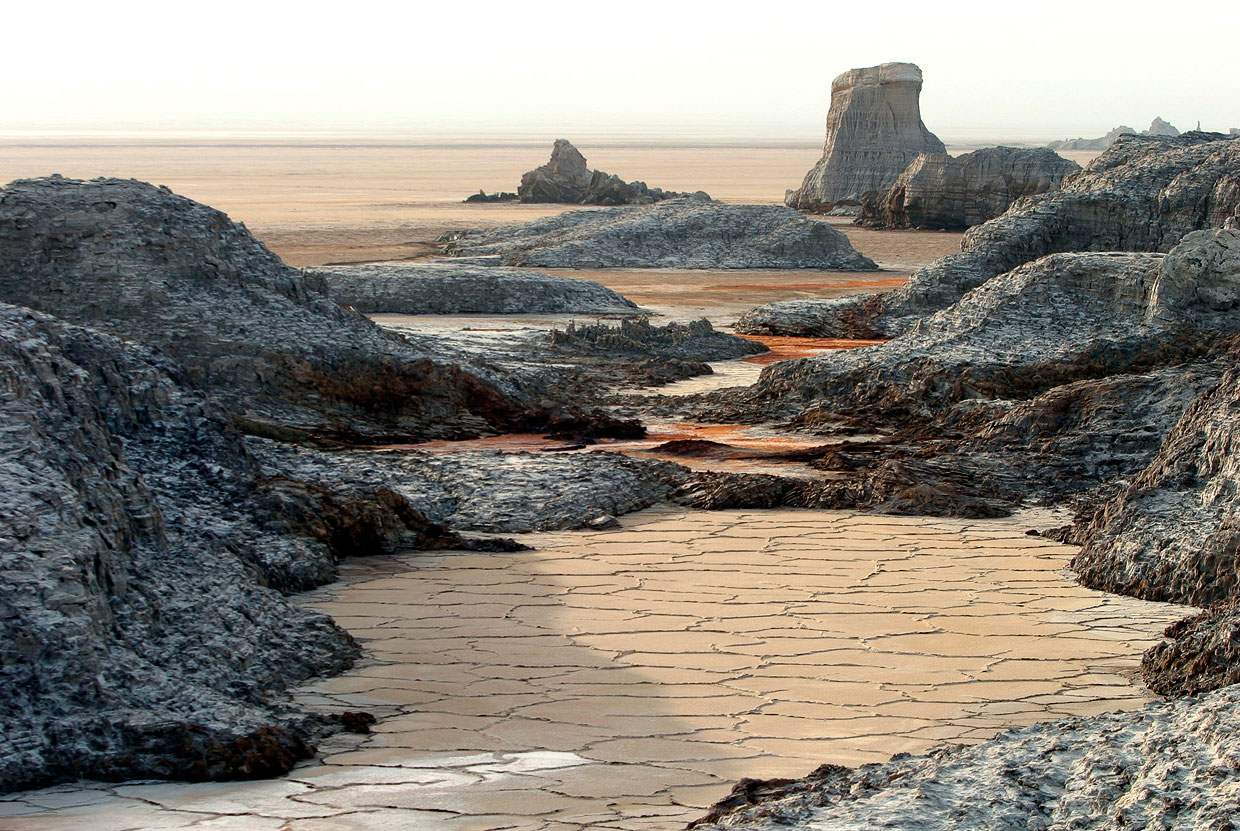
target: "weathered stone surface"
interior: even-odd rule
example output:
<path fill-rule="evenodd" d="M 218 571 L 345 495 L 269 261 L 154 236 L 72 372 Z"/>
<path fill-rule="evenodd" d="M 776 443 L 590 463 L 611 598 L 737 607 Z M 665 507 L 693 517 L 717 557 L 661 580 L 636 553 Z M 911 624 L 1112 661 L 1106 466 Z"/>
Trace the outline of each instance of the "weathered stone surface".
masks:
<path fill-rule="evenodd" d="M 829 337 L 895 335 L 907 330 L 916 320 L 956 302 L 967 291 L 998 275 L 1046 254 L 1073 251 L 1168 251 L 1189 231 L 1220 227 L 1240 204 L 1240 141 L 1215 134 L 1193 132 L 1177 137 L 1124 136 L 1080 173 L 1068 179 L 1060 190 L 1019 200 L 1006 213 L 968 231 L 961 251 L 915 273 L 906 285 L 886 295 L 769 304 L 742 318 L 737 330 L 750 333 L 819 335 Z M 789 330 L 782 325 L 786 309 L 792 312 Z"/>
<path fill-rule="evenodd" d="M 1240 598 L 1234 597 L 1215 604 L 1200 614 L 1174 623 L 1164 633 L 1169 640 L 1150 648 L 1142 658 L 1142 680 L 1154 691 L 1167 697 L 1194 696 L 1220 688 L 1240 683 Z"/>
<path fill-rule="evenodd" d="M 404 450 L 382 451 L 349 451 L 327 454 L 295 446 L 254 439 L 249 443 L 256 454 L 271 466 L 301 478 L 332 483 L 338 487 L 379 486 L 390 489 L 421 508 L 430 519 L 463 530 L 493 533 L 511 533 L 584 527 L 601 515 L 620 516 L 660 502 L 691 475 L 685 469 L 667 462 L 634 459 L 614 453 L 551 454 L 464 450 L 446 455 Z"/>
<path fill-rule="evenodd" d="M 590 169 L 584 156 L 566 139 L 557 139 L 554 143 L 552 153 L 548 163 L 524 174 L 517 192 L 520 201 L 530 203 L 557 203 L 607 205 L 644 204 L 687 195 L 649 187 L 642 181 L 625 182 L 616 175 Z"/>
<path fill-rule="evenodd" d="M 228 407 L 249 417 L 358 436 L 443 436 L 494 431 L 514 419 L 521 410 L 500 380 L 479 369 L 437 362 L 433 344 L 414 344 L 331 302 L 314 283 L 289 267 L 225 214 L 151 185 L 132 180 L 100 179 L 87 182 L 54 177 L 13 182 L 0 190 L 0 300 L 40 309 L 69 321 L 99 327 L 162 349 L 189 371 L 192 381 L 211 391 Z"/>
<path fill-rule="evenodd" d="M 277 774 L 312 752 L 313 731 L 302 715 L 279 703 L 279 692 L 293 682 L 346 668 L 359 652 L 352 639 L 326 617 L 290 605 L 280 594 L 331 580 L 338 557 L 435 542 L 435 528 L 402 500 L 377 498 L 373 483 L 346 489 L 271 476 L 249 454 L 225 412 L 188 386 L 188 374 L 162 355 L 136 344 L 18 307 L 0 306 L 0 467 L 4 481 L 0 511 L 0 750 L 0 791 L 77 778 L 246 778 Z"/>
<path fill-rule="evenodd" d="M 927 317 L 907 333 L 885 344 L 781 363 L 768 368 L 740 406 L 771 399 L 784 406 L 794 401 L 894 422 L 928 419 L 951 403 L 965 399 L 1023 399 L 1072 381 L 1182 362 L 1205 352 L 1212 340 L 1237 330 L 1233 309 L 1240 297 L 1240 232 L 1223 230 L 1192 233 L 1169 254 L 1055 254 L 1011 270 L 965 295 L 956 305 Z"/>
<path fill-rule="evenodd" d="M 742 782 L 731 797 L 691 827 L 698 829 L 849 829 L 894 828 L 927 831 L 1010 828 L 1055 830 L 1155 827 L 1179 831 L 1230 826 L 1236 814 L 1235 792 L 1240 788 L 1240 745 L 1237 741 L 1240 689 L 1232 687 L 1201 698 L 1151 704 L 1138 711 L 1039 724 L 1011 731 L 974 747 L 945 747 L 923 756 L 896 755 L 890 762 L 849 769 L 827 764 L 800 781 Z"/>
<path fill-rule="evenodd" d="M 875 270 L 877 265 L 853 249 L 844 235 L 826 223 L 809 220 L 790 209 L 776 206 L 734 205 L 693 197 L 665 201 L 655 205 L 607 210 L 574 211 L 521 225 L 452 233 L 441 238 L 447 254 L 455 256 L 500 255 L 504 264 L 517 266 L 580 268 L 813 268 L 848 270 Z"/>
<path fill-rule="evenodd" d="M 555 314 L 561 313 L 618 314 L 638 312 L 635 305 L 615 292 L 595 282 L 556 276 L 526 269 L 464 265 L 448 262 L 394 263 L 309 268 L 303 270 L 308 278 L 324 285 L 328 296 L 337 303 L 364 313 L 429 314 Z"/>
<path fill-rule="evenodd" d="M 922 71 L 912 63 L 886 63 L 878 66 L 849 70 L 833 80 L 823 157 L 807 174 L 800 188 L 788 192 L 784 201 L 791 207 L 814 212 L 829 212 L 840 202 L 859 202 L 868 191 L 885 192 L 914 158 L 923 153 L 946 153 L 943 143 L 927 129 L 921 119 L 919 100 L 922 83 Z"/>
<path fill-rule="evenodd" d="M 1029 149 L 994 146 L 955 157 L 944 154 L 921 154 L 903 171 L 888 191 L 866 195 L 857 223 L 871 227 L 958 230 L 982 223 L 1004 212 L 1019 198 L 1057 190 L 1065 177 L 1081 170 L 1080 166 L 1045 148 Z"/>

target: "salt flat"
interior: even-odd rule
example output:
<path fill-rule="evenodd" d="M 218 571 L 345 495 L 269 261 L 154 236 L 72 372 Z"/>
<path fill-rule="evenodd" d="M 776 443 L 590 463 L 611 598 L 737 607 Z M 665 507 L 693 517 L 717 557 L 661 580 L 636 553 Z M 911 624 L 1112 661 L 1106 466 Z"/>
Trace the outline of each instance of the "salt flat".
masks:
<path fill-rule="evenodd" d="M 1136 708 L 1151 696 L 1132 680 L 1142 651 L 1186 608 L 1088 591 L 1064 571 L 1073 549 L 1025 532 L 1062 519 L 1041 511 L 1001 520 L 963 521 L 794 510 L 697 512 L 665 507 L 630 515 L 619 530 L 525 535 L 537 551 L 508 554 L 421 552 L 349 562 L 342 582 L 302 597 L 332 615 L 364 643 L 372 659 L 350 673 L 302 688 L 297 697 L 310 707 L 371 710 L 381 716 L 372 736 L 330 740 L 321 763 L 304 764 L 285 778 L 264 782 L 66 786 L 15 795 L 0 805 L 0 827 L 36 830 L 157 828 L 264 829 L 675 829 L 699 814 L 742 777 L 800 776 L 822 762 L 853 765 L 926 749 L 941 741 L 974 743 L 1008 727 L 1064 716 Z"/>

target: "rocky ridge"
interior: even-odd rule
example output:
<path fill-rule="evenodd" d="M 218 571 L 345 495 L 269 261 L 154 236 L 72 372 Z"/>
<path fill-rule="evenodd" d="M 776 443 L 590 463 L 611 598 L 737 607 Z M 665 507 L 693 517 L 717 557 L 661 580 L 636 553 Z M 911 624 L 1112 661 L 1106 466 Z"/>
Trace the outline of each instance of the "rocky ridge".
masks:
<path fill-rule="evenodd" d="M 1081 151 L 1096 150 L 1104 150 L 1110 147 L 1120 136 L 1127 135 L 1162 136 L 1172 137 L 1181 135 L 1180 131 L 1160 117 L 1155 117 L 1147 129 L 1139 132 L 1133 128 L 1123 125 L 1115 127 L 1104 136 L 1093 139 L 1078 138 L 1061 140 L 1050 142 L 1046 147 L 1052 150 Z"/>
<path fill-rule="evenodd" d="M 956 157 L 945 154 L 921 154 L 903 171 L 887 191 L 866 194 L 856 223 L 868 227 L 960 230 L 979 224 L 1001 214 L 1020 198 L 1057 190 L 1066 177 L 1081 170 L 1080 166 L 1045 148 L 1033 149 L 996 147 L 982 149 Z"/>
<path fill-rule="evenodd" d="M 1066 179 L 1060 190 L 1019 200 L 1005 213 L 966 232 L 961 251 L 915 273 L 906 285 L 888 294 L 815 301 L 793 301 L 768 304 L 743 315 L 736 330 L 756 334 L 839 337 L 891 337 L 909 329 L 916 320 L 957 302 L 966 292 L 997 275 L 1050 253 L 1080 251 L 1168 251 L 1189 231 L 1221 227 L 1240 202 L 1240 142 L 1218 134 L 1189 133 L 1176 137 L 1124 136 L 1083 171 Z"/>
<path fill-rule="evenodd" d="M 859 203 L 867 193 L 887 191 L 903 170 L 921 153 L 945 154 L 945 145 L 922 123 L 919 101 L 922 84 L 922 71 L 912 63 L 886 63 L 878 66 L 850 70 L 839 75 L 832 82 L 823 156 L 806 175 L 800 188 L 788 191 L 784 203 L 796 209 L 822 213 L 828 212 L 841 203 Z"/>
<path fill-rule="evenodd" d="M 504 382 L 483 368 L 437 361 L 434 345 L 396 336 L 330 301 L 317 284 L 285 264 L 244 229 L 216 210 L 140 181 L 111 179 L 80 181 L 54 177 L 13 182 L 0 190 L 0 301 L 36 308 L 75 323 L 98 327 L 159 348 L 187 370 L 191 381 L 246 418 L 364 438 L 390 436 L 428 437 L 492 432 L 523 416 L 524 408 Z"/>
<path fill-rule="evenodd" d="M 809 220 L 790 209 L 776 206 L 733 205 L 695 197 L 669 200 L 648 206 L 571 212 L 515 226 L 450 233 L 441 238 L 445 255 L 469 257 L 499 255 L 504 265 L 561 268 L 815 268 L 849 270 L 875 270 L 877 265 L 854 250 L 844 235 L 826 223 Z"/>
<path fill-rule="evenodd" d="M 525 269 L 479 266 L 446 262 L 394 263 L 320 267 L 302 269 L 307 279 L 323 285 L 328 296 L 337 303 L 366 314 L 385 313 L 419 315 L 501 314 L 632 314 L 640 311 L 631 301 L 596 282 L 562 277 Z"/>

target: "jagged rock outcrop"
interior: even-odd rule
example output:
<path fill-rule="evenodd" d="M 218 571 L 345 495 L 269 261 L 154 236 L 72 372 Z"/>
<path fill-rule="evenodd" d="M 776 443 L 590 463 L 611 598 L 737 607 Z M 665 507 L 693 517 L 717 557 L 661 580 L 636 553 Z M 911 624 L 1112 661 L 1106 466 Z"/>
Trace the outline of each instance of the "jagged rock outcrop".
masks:
<path fill-rule="evenodd" d="M 472 194 L 463 200 L 466 203 L 496 203 L 517 201 L 519 196 L 515 193 L 502 191 L 490 194 L 481 189 L 476 194 Z"/>
<path fill-rule="evenodd" d="M 1018 199 L 1059 189 L 1065 177 L 1081 170 L 1080 166 L 1045 148 L 1028 149 L 1005 147 L 983 148 L 954 158 L 946 154 L 921 154 L 905 169 L 888 191 L 866 195 L 857 223 L 870 227 L 958 230 L 979 224 L 1003 213 Z"/>
<path fill-rule="evenodd" d="M 1142 135 L 1161 136 L 1178 136 L 1182 132 L 1160 117 L 1156 116 L 1146 130 L 1142 131 Z"/>
<path fill-rule="evenodd" d="M 625 182 L 616 175 L 590 169 L 584 156 L 566 139 L 556 139 L 551 156 L 546 164 L 523 174 L 516 198 L 525 203 L 557 203 L 603 205 L 647 204 L 688 194 L 650 188 L 642 181 Z"/>
<path fill-rule="evenodd" d="M 857 831 L 880 828 L 925 831 L 979 831 L 995 829 L 1024 829 L 1028 831 L 1110 831 L 1122 828 L 1157 828 L 1175 831 L 1232 827 L 1236 812 L 1235 792 L 1240 788 L 1240 727 L 1240 688 L 1232 687 L 1201 698 L 1154 703 L 1135 711 L 1043 723 L 1007 732 L 973 747 L 945 746 L 924 755 L 897 754 L 888 762 L 851 769 L 826 764 L 801 780 L 742 781 L 727 798 L 691 827 L 699 831 L 782 828 L 794 831 Z"/>
<path fill-rule="evenodd" d="M 1190 233 L 1169 255 L 1105 253 L 1055 254 L 1011 270 L 965 295 L 958 303 L 918 322 L 909 332 L 885 344 L 777 364 L 765 370 L 758 384 L 734 406 L 761 408 L 763 400 L 785 407 L 794 401 L 897 424 L 925 420 L 963 399 L 1025 399 L 1064 383 L 1179 363 L 1200 356 L 1220 337 L 1240 331 L 1234 311 L 1240 299 L 1240 232 L 1219 230 Z"/>
<path fill-rule="evenodd" d="M 330 301 L 316 284 L 285 264 L 225 214 L 161 188 L 133 180 L 97 179 L 89 182 L 53 177 L 16 181 L 0 189 L 0 301 L 37 308 L 73 322 L 101 328 L 160 348 L 188 370 L 193 382 L 209 390 L 233 411 L 251 418 L 331 431 L 356 438 L 392 436 L 442 436 L 493 432 L 518 417 L 522 410 L 502 381 L 482 369 L 438 362 L 434 347 L 389 333 Z"/>
<path fill-rule="evenodd" d="M 886 192 L 905 168 L 921 153 L 944 154 L 945 148 L 941 141 L 926 128 L 921 118 L 919 100 L 922 84 L 922 71 L 912 63 L 886 63 L 878 66 L 849 70 L 833 79 L 823 156 L 807 174 L 800 188 L 788 191 L 784 202 L 790 207 L 813 212 L 828 212 L 841 202 L 859 203 L 867 192 Z"/>
<path fill-rule="evenodd" d="M 0 786 L 0 790 L 34 787 L 65 779 L 181 778 L 190 779 L 249 778 L 277 774 L 311 753 L 316 721 L 280 702 L 280 691 L 294 682 L 347 668 L 360 650 L 329 618 L 289 604 L 281 594 L 328 581 L 340 556 L 380 553 L 411 544 L 441 547 L 459 542 L 395 496 L 367 483 L 345 486 L 290 478 L 258 464 L 223 410 L 190 386 L 189 373 L 149 348 L 19 307 L 0 305 L 0 491 Z"/>
<path fill-rule="evenodd" d="M 1006 213 L 966 232 L 961 254 L 951 255 L 915 273 L 906 285 L 890 293 L 828 300 L 769 304 L 741 317 L 737 331 L 761 334 L 797 334 L 833 337 L 890 337 L 907 330 L 916 320 L 956 302 L 965 292 L 1006 271 L 1049 253 L 1077 251 L 1167 251 L 1192 230 L 1221 227 L 1240 204 L 1240 141 L 1217 134 L 1193 133 L 1172 137 L 1124 136 L 1080 173 L 1068 178 L 1060 190 L 1019 200 Z M 791 312 L 789 329 L 783 326 L 785 309 Z"/>
<path fill-rule="evenodd" d="M 382 313 L 421 315 L 489 314 L 630 314 L 640 311 L 631 301 L 596 282 L 557 276 L 525 269 L 465 265 L 448 262 L 414 263 L 392 263 L 309 268 L 302 270 L 308 278 L 325 286 L 327 295 L 338 304 L 369 314 Z"/>
<path fill-rule="evenodd" d="M 515 266 L 581 268 L 815 268 L 849 270 L 875 270 L 877 265 L 854 250 L 844 235 L 826 223 L 812 221 L 785 207 L 727 204 L 695 197 L 664 201 L 654 205 L 608 210 L 575 211 L 519 225 L 450 233 L 441 238 L 445 253 L 454 256 L 500 255 L 503 264 Z"/>

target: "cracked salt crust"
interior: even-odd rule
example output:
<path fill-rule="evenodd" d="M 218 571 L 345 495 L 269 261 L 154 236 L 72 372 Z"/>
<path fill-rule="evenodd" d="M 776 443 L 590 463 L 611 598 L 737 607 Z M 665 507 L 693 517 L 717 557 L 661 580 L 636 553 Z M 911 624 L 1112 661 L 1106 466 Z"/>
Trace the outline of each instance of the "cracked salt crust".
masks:
<path fill-rule="evenodd" d="M 1150 696 L 1132 681 L 1142 651 L 1186 608 L 1091 592 L 1074 584 L 1064 570 L 1073 549 L 1024 532 L 1056 523 L 1047 513 L 984 521 L 951 521 L 804 511 L 701 512 L 662 508 L 628 516 L 618 531 L 527 534 L 536 551 L 510 554 L 413 553 L 346 563 L 343 582 L 302 599 L 330 614 L 363 641 L 372 659 L 354 672 L 305 687 L 297 695 L 308 707 L 375 710 L 382 717 L 373 734 L 358 742 L 329 740 L 322 761 L 302 766 L 283 779 L 265 782 L 67 786 L 11 795 L 0 802 L 0 829 L 178 829 L 324 831 L 540 829 L 674 829 L 700 814 L 740 777 L 800 776 L 822 762 L 853 765 L 926 749 L 939 742 L 978 742 L 1006 728 L 1064 716 L 1137 707 Z"/>

